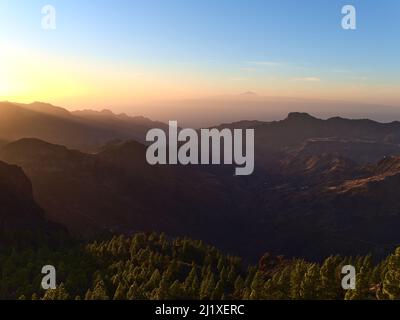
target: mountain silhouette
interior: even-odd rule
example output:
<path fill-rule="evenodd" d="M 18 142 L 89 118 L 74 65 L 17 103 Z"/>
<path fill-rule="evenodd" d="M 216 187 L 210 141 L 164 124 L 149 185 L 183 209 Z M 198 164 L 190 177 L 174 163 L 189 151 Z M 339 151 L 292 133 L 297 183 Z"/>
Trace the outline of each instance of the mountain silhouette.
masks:
<path fill-rule="evenodd" d="M 400 242 L 397 230 L 400 226 L 400 206 L 396 198 L 400 184 L 400 163 L 399 156 L 400 126 L 398 122 L 380 123 L 369 120 L 351 120 L 337 117 L 323 120 L 301 112 L 290 113 L 284 120 L 271 122 L 245 121 L 221 125 L 216 128 L 255 128 L 255 173 L 248 177 L 234 177 L 230 166 L 149 166 L 146 161 L 146 147 L 141 141 L 123 138 L 130 134 L 129 127 L 142 130 L 153 123 L 147 119 L 116 115 L 109 111 L 85 111 L 71 113 L 38 104 L 31 108 L 40 108 L 42 112 L 19 106 L 3 104 L 2 112 L 12 114 L 16 123 L 37 124 L 46 119 L 47 129 L 66 120 L 66 131 L 59 138 L 74 134 L 80 135 L 93 129 L 93 137 L 105 143 L 96 147 L 97 151 L 85 152 L 72 149 L 70 145 L 57 144 L 35 138 L 24 138 L 10 143 L 16 132 L 23 133 L 21 126 L 9 127 L 0 151 L 1 160 L 21 167 L 32 182 L 34 198 L 50 220 L 67 227 L 72 234 L 87 237 L 102 233 L 132 233 L 138 231 L 156 231 L 202 239 L 225 249 L 245 256 L 251 259 L 266 251 L 317 260 L 331 254 L 372 254 L 382 257 Z M 77 126 L 74 133 L 68 131 L 72 123 Z M 141 127 L 137 123 L 147 123 Z"/>
<path fill-rule="evenodd" d="M 130 117 L 124 114 L 120 115 L 116 115 L 111 112 L 96 112 L 92 111 L 70 112 L 62 108 L 53 106 L 49 104 L 37 102 L 30 104 L 18 104 L 7 102 L 0 102 L 0 140 L 12 141 L 24 138 L 36 138 L 53 143 L 67 146 L 73 148 L 88 151 L 93 151 L 113 139 L 133 139 L 144 142 L 147 131 L 153 127 L 163 128 L 166 125 L 141 117 Z"/>
<path fill-rule="evenodd" d="M 26 241 L 30 243 L 37 241 L 47 239 L 55 235 L 55 242 L 59 235 L 67 235 L 62 227 L 48 221 L 44 211 L 35 201 L 33 197 L 31 183 L 22 170 L 22 169 L 14 165 L 10 165 L 0 161 L 0 200 L 1 204 L 0 217 L 0 249 L 10 243 L 21 242 Z"/>
<path fill-rule="evenodd" d="M 109 144 L 96 154 L 87 154 L 61 146 L 52 144 L 36 139 L 23 139 L 6 145 L 0 152 L 0 158 L 9 163 L 17 164 L 22 167 L 33 183 L 35 198 L 46 211 L 51 220 L 66 226 L 73 235 L 88 236 L 103 232 L 164 231 L 173 234 L 185 235 L 189 233 L 214 242 L 220 237 L 219 225 L 225 221 L 230 221 L 236 217 L 239 208 L 244 209 L 239 199 L 235 198 L 239 193 L 228 184 L 224 184 L 214 176 L 206 172 L 199 170 L 169 166 L 151 167 L 145 160 L 145 146 L 135 141 L 116 142 Z M 232 222 L 232 228 L 237 227 Z M 227 234 L 234 231 L 227 230 Z"/>

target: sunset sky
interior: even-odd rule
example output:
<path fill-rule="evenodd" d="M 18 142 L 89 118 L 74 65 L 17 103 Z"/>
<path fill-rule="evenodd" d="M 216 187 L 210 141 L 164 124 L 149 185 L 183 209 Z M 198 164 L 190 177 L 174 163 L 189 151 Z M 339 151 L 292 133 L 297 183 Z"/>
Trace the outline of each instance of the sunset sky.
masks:
<path fill-rule="evenodd" d="M 357 10 L 357 31 L 346 31 L 341 28 L 341 9 L 348 1 L 280 0 L 153 0 L 79 1 L 75 0 L 23 1 L 0 0 L 0 100 L 27 102 L 38 100 L 73 108 L 112 107 L 127 110 L 131 107 L 169 100 L 177 100 L 254 91 L 260 95 L 347 100 L 400 106 L 400 2 L 396 0 L 375 1 L 371 0 L 351 1 Z M 57 30 L 46 31 L 41 28 L 41 7 L 46 4 L 53 4 L 57 11 Z"/>

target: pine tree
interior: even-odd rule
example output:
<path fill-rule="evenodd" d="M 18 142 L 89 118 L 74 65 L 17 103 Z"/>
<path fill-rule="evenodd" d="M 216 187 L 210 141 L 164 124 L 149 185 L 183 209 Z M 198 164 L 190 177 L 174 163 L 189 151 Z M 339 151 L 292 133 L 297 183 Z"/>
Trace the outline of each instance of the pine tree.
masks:
<path fill-rule="evenodd" d="M 225 265 L 225 262 L 222 256 L 221 258 L 220 256 L 217 266 L 218 271 L 220 271 L 221 272 Z"/>
<path fill-rule="evenodd" d="M 203 279 L 200 290 L 200 299 L 203 300 L 211 299 L 212 294 L 216 284 L 215 283 L 215 279 L 213 273 L 210 272 L 205 279 Z"/>
<path fill-rule="evenodd" d="M 302 281 L 303 279 L 304 273 L 303 262 L 298 262 L 300 263 L 296 263 L 290 275 L 290 298 L 294 300 L 297 300 L 301 298 L 301 294 L 300 290 Z"/>
<path fill-rule="evenodd" d="M 141 290 L 136 282 L 134 282 L 130 287 L 127 294 L 127 299 L 130 300 L 142 300 L 145 298 Z"/>
<path fill-rule="evenodd" d="M 256 267 L 252 266 L 250 266 L 247 271 L 247 275 L 245 281 L 245 285 L 246 287 L 250 287 L 253 281 L 254 277 L 257 272 L 258 271 Z"/>
<path fill-rule="evenodd" d="M 257 271 L 251 284 L 251 288 L 250 299 L 253 300 L 257 300 L 262 299 L 263 294 L 263 290 L 264 284 L 265 283 L 263 275 L 261 271 Z"/>
<path fill-rule="evenodd" d="M 164 272 L 160 282 L 160 284 L 159 288 L 157 288 L 154 298 L 154 300 L 164 300 L 169 299 L 169 290 L 170 284 L 168 278 L 167 272 Z"/>
<path fill-rule="evenodd" d="M 235 281 L 234 284 L 234 294 L 235 298 L 240 299 L 242 297 L 244 288 L 245 288 L 245 284 L 243 278 L 239 275 Z"/>
<path fill-rule="evenodd" d="M 276 278 L 276 287 L 277 287 L 275 299 L 290 299 L 290 286 L 291 268 L 290 266 L 286 266 L 282 271 L 278 273 L 278 276 L 273 278 L 273 282 Z"/>
<path fill-rule="evenodd" d="M 126 294 L 127 290 L 126 286 L 124 282 L 120 282 L 114 294 L 113 300 L 125 300 L 127 299 Z"/>
<path fill-rule="evenodd" d="M 194 265 L 192 265 L 192 268 L 185 281 L 184 284 L 185 291 L 189 293 L 189 294 L 191 293 L 191 289 L 194 278 L 197 277 L 197 273 L 196 266 Z"/>
<path fill-rule="evenodd" d="M 319 291 L 320 295 L 320 298 L 328 300 L 335 300 L 338 296 L 338 292 L 343 291 L 340 285 L 341 283 L 337 278 L 337 268 L 339 264 L 338 261 L 338 257 L 330 256 L 324 262 L 320 270 L 320 279 L 321 279 Z"/>
<path fill-rule="evenodd" d="M 312 264 L 312 265 L 308 267 L 308 269 L 300 286 L 300 299 L 307 300 L 317 299 L 318 297 L 318 288 L 320 287 L 319 280 L 319 268 L 317 264 Z"/>
<path fill-rule="evenodd" d="M 93 300 L 93 298 L 92 291 L 89 289 L 88 289 L 85 295 L 85 300 Z"/>
<path fill-rule="evenodd" d="M 232 265 L 229 270 L 228 276 L 227 277 L 227 281 L 229 284 L 233 284 L 237 278 L 237 273 L 235 268 L 236 267 Z"/>
<path fill-rule="evenodd" d="M 384 278 L 383 285 L 383 292 L 387 297 L 387 298 L 391 300 L 395 300 L 400 299 L 400 248 L 398 248 L 393 255 L 388 258 L 387 270 Z"/>
<path fill-rule="evenodd" d="M 366 267 L 362 267 L 359 273 L 357 273 L 356 280 L 356 288 L 353 290 L 348 290 L 345 296 L 345 300 L 365 300 L 369 298 L 369 286 L 368 277 L 369 275 L 368 270 Z"/>
<path fill-rule="evenodd" d="M 250 288 L 245 288 L 244 290 L 242 299 L 246 301 L 246 300 L 250 300 L 251 290 Z"/>
<path fill-rule="evenodd" d="M 224 295 L 224 282 L 221 280 L 219 280 L 216 285 L 216 286 L 212 292 L 211 297 L 212 300 L 222 300 L 222 296 Z"/>
<path fill-rule="evenodd" d="M 196 275 L 193 280 L 192 282 L 191 289 L 192 294 L 194 299 L 199 299 L 199 280 L 197 276 L 198 275 Z"/>
<path fill-rule="evenodd" d="M 178 262 L 176 259 L 172 259 L 172 260 L 169 264 L 166 271 L 165 270 L 164 275 L 167 281 L 172 282 L 172 280 L 176 278 L 177 274 L 179 273 L 179 269 Z"/>
<path fill-rule="evenodd" d="M 149 280 L 146 284 L 144 288 L 147 291 L 151 291 L 159 287 L 161 280 L 161 275 L 158 269 L 155 269 L 151 276 Z"/>
<path fill-rule="evenodd" d="M 195 299 L 198 295 L 198 290 L 199 282 L 197 273 L 197 269 L 196 265 L 193 264 L 190 272 L 184 283 L 184 289 L 187 294 L 188 298 L 193 299 Z"/>
<path fill-rule="evenodd" d="M 170 296 L 169 298 L 172 300 L 179 300 L 184 298 L 184 291 L 181 284 L 177 279 L 171 286 L 169 290 Z"/>
<path fill-rule="evenodd" d="M 56 289 L 51 289 L 47 290 L 42 300 L 67 300 L 69 299 L 69 295 L 64 286 L 64 284 L 60 284 Z"/>
<path fill-rule="evenodd" d="M 104 282 L 103 280 L 97 282 L 95 287 L 92 292 L 91 299 L 94 300 L 109 300 L 109 296 L 107 294 Z"/>

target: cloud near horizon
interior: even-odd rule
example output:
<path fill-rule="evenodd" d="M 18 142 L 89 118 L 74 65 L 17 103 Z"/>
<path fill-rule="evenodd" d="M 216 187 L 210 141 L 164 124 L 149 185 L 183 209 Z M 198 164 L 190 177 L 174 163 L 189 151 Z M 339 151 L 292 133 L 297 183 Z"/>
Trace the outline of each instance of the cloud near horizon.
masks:
<path fill-rule="evenodd" d="M 294 78 L 292 79 L 293 81 L 310 82 L 319 82 L 322 80 L 318 77 L 302 77 L 298 78 Z"/>

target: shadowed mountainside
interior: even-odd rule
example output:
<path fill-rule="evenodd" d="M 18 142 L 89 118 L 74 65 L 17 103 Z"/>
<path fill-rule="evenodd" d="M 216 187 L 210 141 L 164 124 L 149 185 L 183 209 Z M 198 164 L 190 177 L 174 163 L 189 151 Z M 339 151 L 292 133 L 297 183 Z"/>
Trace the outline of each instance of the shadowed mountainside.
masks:
<path fill-rule="evenodd" d="M 7 102 L 0 102 L 0 140 L 12 141 L 24 138 L 35 138 L 44 140 L 52 143 L 64 145 L 69 147 L 87 151 L 93 151 L 111 140 L 118 139 L 133 139 L 144 142 L 146 133 L 151 127 L 164 128 L 164 124 L 141 117 L 130 117 L 124 114 L 116 115 L 109 111 L 97 112 L 92 111 L 70 112 L 65 109 L 48 104 L 37 102 L 30 104 L 19 104 Z"/>
<path fill-rule="evenodd" d="M 290 152 L 301 152 L 311 155 L 318 155 L 323 153 L 336 154 L 364 164 L 378 161 L 385 156 L 400 154 L 400 122 L 380 123 L 369 120 L 353 120 L 336 117 L 326 120 L 318 119 L 308 114 L 295 112 L 289 114 L 285 120 L 270 122 L 244 121 L 220 125 L 218 129 L 227 128 L 238 129 L 255 128 L 256 164 L 259 167 L 268 164 L 264 169 L 275 171 L 276 160 L 286 156 Z"/>
<path fill-rule="evenodd" d="M 227 237 L 231 238 L 233 233 L 237 232 L 238 224 L 234 222 L 240 210 L 245 210 L 244 204 L 237 196 L 247 193 L 238 187 L 223 183 L 211 174 L 190 168 L 168 167 L 152 167 L 145 162 L 145 146 L 134 141 L 130 141 L 111 144 L 98 154 L 86 154 L 34 139 L 23 139 L 8 145 L 1 150 L 0 158 L 8 162 L 21 165 L 34 184 L 35 197 L 48 214 L 51 219 L 68 227 L 71 232 L 86 236 L 104 231 L 110 232 L 161 231 L 182 235 L 191 234 L 213 241 Z M 222 234 L 219 226 L 225 223 L 227 227 Z"/>
<path fill-rule="evenodd" d="M 102 231 L 130 233 L 137 231 L 164 231 L 174 235 L 186 235 L 204 240 L 251 258 L 257 257 L 263 252 L 319 259 L 333 253 L 352 254 L 372 253 L 381 256 L 393 249 L 400 241 L 397 230 L 400 226 L 400 205 L 397 200 L 400 172 L 399 148 L 400 136 L 400 124 L 396 122 L 384 124 L 368 120 L 352 120 L 337 118 L 322 120 L 303 113 L 291 113 L 285 120 L 274 122 L 245 121 L 223 125 L 217 128 L 256 128 L 256 171 L 250 177 L 233 177 L 231 166 L 149 166 L 145 159 L 145 146 L 137 141 L 120 139 L 119 135 L 111 135 L 98 152 L 89 154 L 34 139 L 23 139 L 4 146 L 0 152 L 0 160 L 21 166 L 33 183 L 35 197 L 51 219 L 68 227 L 73 233 L 88 236 Z M 110 117 L 125 118 L 104 112 L 84 111 L 81 115 L 94 122 L 102 121 Z M 51 106 L 46 112 L 56 114 L 59 119 L 77 116 Z M 130 127 L 127 123 L 122 132 Z M 118 119 L 113 124 L 118 127 Z"/>
<path fill-rule="evenodd" d="M 35 201 L 32 194 L 32 187 L 31 183 L 22 170 L 22 169 L 14 165 L 10 165 L 0 161 L 0 201 L 1 205 L 0 216 L 0 248 L 8 243 L 20 243 L 27 241 L 30 243 L 50 238 L 53 236 L 55 241 L 60 235 L 66 235 L 65 231 L 59 226 L 47 221 L 44 211 Z"/>

